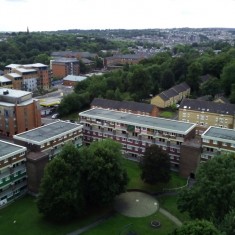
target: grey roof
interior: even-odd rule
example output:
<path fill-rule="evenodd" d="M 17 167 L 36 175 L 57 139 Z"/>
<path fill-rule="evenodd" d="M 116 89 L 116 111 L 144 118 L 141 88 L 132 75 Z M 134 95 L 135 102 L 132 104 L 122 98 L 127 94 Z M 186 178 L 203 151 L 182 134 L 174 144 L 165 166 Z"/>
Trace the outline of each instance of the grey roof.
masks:
<path fill-rule="evenodd" d="M 216 127 L 209 127 L 201 136 L 202 138 L 206 138 L 211 139 L 211 138 L 219 141 L 226 141 L 230 143 L 235 144 L 235 130 L 231 129 L 222 128 Z"/>
<path fill-rule="evenodd" d="M 71 132 L 82 128 L 82 125 L 77 124 L 68 122 L 65 122 L 60 120 L 43 126 L 33 129 L 13 136 L 14 139 L 18 139 L 29 143 L 38 144 L 38 145 L 49 141 L 64 135 Z"/>
<path fill-rule="evenodd" d="M 68 63 L 75 62 L 79 62 L 79 60 L 75 58 L 70 58 L 62 57 L 58 57 L 60 58 L 56 58 L 52 60 L 52 64 L 55 63 Z"/>
<path fill-rule="evenodd" d="M 63 79 L 63 80 L 68 81 L 70 81 L 79 82 L 84 80 L 88 78 L 84 76 L 69 75 L 68 75 L 64 78 Z"/>
<path fill-rule="evenodd" d="M 228 115 L 234 115 L 235 113 L 235 104 L 222 103 L 218 103 L 210 101 L 205 101 L 193 99 L 191 99 L 186 98 L 181 101 L 179 109 L 185 109 L 198 111 L 202 112 L 201 111 L 213 113 Z"/>
<path fill-rule="evenodd" d="M 119 101 L 106 99 L 98 98 L 94 98 L 93 102 L 92 100 L 91 106 L 95 106 L 103 108 L 115 109 L 119 110 L 123 109 L 135 111 L 145 112 L 149 113 L 153 110 L 154 106 L 155 105 L 150 104 L 142 103 L 131 101 Z"/>
<path fill-rule="evenodd" d="M 6 96 L 15 98 L 19 98 L 30 94 L 32 95 L 32 92 L 25 91 L 12 89 L 6 88 L 0 88 L 0 99 L 1 101 L 1 97 L 5 97 Z M 6 91 L 7 89 L 8 93 L 9 94 L 4 95 L 4 91 Z"/>
<path fill-rule="evenodd" d="M 105 120 L 119 123 L 123 123 L 129 125 L 134 125 L 136 126 L 149 128 L 159 130 L 176 133 L 181 134 L 186 134 L 193 129 L 196 125 L 197 124 L 188 123 L 180 121 L 166 119 L 148 116 L 139 115 L 128 113 L 116 111 L 94 108 L 96 109 L 91 109 L 87 111 L 82 112 L 78 115 L 98 119 Z"/>
<path fill-rule="evenodd" d="M 160 93 L 159 95 L 162 99 L 166 101 L 167 100 L 178 95 L 182 92 L 183 92 L 191 88 L 187 85 L 188 84 L 184 82 L 182 83 L 181 83 L 172 87 L 171 88 Z"/>
<path fill-rule="evenodd" d="M 13 155 L 27 150 L 25 149 L 27 148 L 17 145 L 7 142 L 3 141 L 0 140 L 0 159 L 1 161 L 1 157 L 6 157 L 10 155 L 12 155 L 13 157 Z"/>

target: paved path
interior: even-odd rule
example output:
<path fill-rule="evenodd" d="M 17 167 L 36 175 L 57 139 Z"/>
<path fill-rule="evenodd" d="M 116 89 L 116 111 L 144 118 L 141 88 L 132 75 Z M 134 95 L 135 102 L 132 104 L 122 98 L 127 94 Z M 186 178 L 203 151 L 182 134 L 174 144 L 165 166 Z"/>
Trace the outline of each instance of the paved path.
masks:
<path fill-rule="evenodd" d="M 106 216 L 92 223 L 77 230 L 67 234 L 68 235 L 79 235 L 99 225 L 103 223 L 108 219 L 113 216 L 113 213 L 111 213 Z"/>
<path fill-rule="evenodd" d="M 182 224 L 182 222 L 177 218 L 166 210 L 162 208 L 160 208 L 159 211 L 161 213 L 164 215 L 169 219 L 174 222 L 177 226 L 181 226 Z"/>

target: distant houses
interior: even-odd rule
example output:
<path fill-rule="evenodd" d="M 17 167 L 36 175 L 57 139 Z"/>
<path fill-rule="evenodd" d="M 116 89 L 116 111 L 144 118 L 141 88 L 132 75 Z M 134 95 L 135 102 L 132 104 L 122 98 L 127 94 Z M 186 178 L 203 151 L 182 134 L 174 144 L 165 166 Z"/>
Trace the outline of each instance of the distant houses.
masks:
<path fill-rule="evenodd" d="M 187 83 L 184 82 L 177 85 L 176 85 L 169 89 L 162 92 L 151 99 L 151 104 L 155 105 L 160 108 L 164 108 L 172 106 L 173 104 L 177 104 L 179 102 L 184 98 L 189 96 L 191 90 Z"/>

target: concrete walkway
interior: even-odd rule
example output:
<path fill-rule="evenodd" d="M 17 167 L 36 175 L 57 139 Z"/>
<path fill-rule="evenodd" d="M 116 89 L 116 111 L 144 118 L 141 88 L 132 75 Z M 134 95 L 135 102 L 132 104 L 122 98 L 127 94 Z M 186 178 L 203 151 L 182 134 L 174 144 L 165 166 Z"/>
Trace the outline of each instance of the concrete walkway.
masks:
<path fill-rule="evenodd" d="M 176 217 L 170 213 L 166 210 L 162 208 L 159 208 L 159 212 L 163 214 L 164 215 L 178 226 L 181 226 L 182 224 L 182 222 Z"/>

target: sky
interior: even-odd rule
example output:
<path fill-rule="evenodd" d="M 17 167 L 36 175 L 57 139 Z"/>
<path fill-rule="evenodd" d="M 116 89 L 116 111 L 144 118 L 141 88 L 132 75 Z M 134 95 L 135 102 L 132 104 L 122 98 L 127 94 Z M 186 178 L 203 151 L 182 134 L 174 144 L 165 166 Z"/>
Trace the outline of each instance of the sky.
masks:
<path fill-rule="evenodd" d="M 197 28 L 218 27 L 235 28 L 235 0 L 0 0 L 0 31 L 26 31 L 28 26 L 29 31 L 53 31 L 65 29 L 138 29 L 161 28 L 179 28 L 184 27 Z"/>

